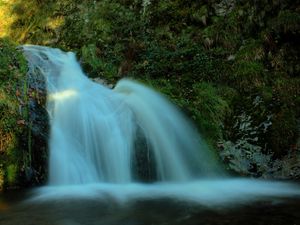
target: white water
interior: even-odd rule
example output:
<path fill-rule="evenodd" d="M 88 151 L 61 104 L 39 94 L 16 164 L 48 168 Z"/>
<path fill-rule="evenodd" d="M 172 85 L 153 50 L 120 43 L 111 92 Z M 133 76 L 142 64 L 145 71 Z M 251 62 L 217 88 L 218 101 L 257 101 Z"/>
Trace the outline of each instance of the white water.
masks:
<path fill-rule="evenodd" d="M 48 91 L 48 101 L 47 108 L 49 113 L 51 129 L 49 144 L 50 150 L 49 175 L 49 187 L 42 189 L 46 196 L 55 196 L 59 192 L 65 195 L 70 193 L 79 196 L 78 192 L 83 193 L 87 192 L 94 196 L 109 192 L 116 197 L 121 195 L 125 198 L 153 196 L 161 197 L 171 195 L 182 199 L 215 202 L 226 202 L 230 200 L 251 198 L 255 196 L 284 195 L 291 195 L 300 194 L 291 184 L 261 182 L 246 180 L 206 180 L 213 177 L 221 176 L 221 172 L 215 160 L 189 120 L 174 106 L 164 97 L 155 91 L 139 83 L 127 79 L 119 81 L 113 90 L 89 80 L 83 72 L 76 60 L 75 55 L 70 52 L 66 53 L 61 50 L 38 46 L 23 46 L 24 53 L 28 61 L 31 74 L 40 74 L 45 77 Z M 139 170 L 146 170 L 150 167 L 154 169 L 155 177 L 161 184 L 143 184 L 137 183 Z M 137 166 L 137 155 L 143 154 L 145 159 L 144 165 Z M 141 136 L 144 144 L 142 147 L 137 145 Z"/>
<path fill-rule="evenodd" d="M 246 202 L 254 202 L 260 200 L 266 200 L 275 199 L 280 201 L 277 197 L 300 197 L 299 186 L 281 182 L 269 182 L 251 179 L 203 179 L 193 181 L 177 183 L 172 183 L 168 182 L 148 184 L 139 183 L 117 184 L 106 183 L 100 184 L 75 185 L 67 186 L 51 186 L 39 189 L 35 193 L 34 197 L 28 201 L 40 201 L 68 199 L 80 199 L 95 200 L 95 198 L 99 200 L 107 200 L 124 204 L 129 201 L 140 200 L 163 199 L 163 198 L 180 200 L 182 202 L 190 202 L 199 204 L 210 207 L 221 206 L 230 206 L 240 204 Z"/>
<path fill-rule="evenodd" d="M 133 181 L 135 153 L 135 144 L 137 137 L 137 132 L 142 132 L 149 145 L 145 152 L 153 150 L 157 179 L 163 181 L 178 181 L 189 180 L 193 178 L 210 174 L 217 174 L 216 164 L 194 128 L 180 112 L 161 95 L 139 83 L 129 80 L 121 80 L 113 90 L 91 81 L 85 76 L 75 58 L 74 53 L 65 53 L 57 49 L 34 46 L 23 46 L 24 50 L 30 64 L 30 68 L 32 73 L 37 69 L 43 74 L 47 82 L 48 96 L 48 110 L 51 118 L 50 153 L 50 174 L 49 185 L 82 184 L 102 182 L 128 183 Z"/>

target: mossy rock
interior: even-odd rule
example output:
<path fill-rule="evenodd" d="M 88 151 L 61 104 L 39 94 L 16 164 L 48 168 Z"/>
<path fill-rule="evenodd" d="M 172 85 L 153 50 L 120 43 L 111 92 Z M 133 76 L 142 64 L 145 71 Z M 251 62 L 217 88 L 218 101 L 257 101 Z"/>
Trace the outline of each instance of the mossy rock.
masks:
<path fill-rule="evenodd" d="M 0 149 L 1 153 L 0 157 L 1 159 L 3 179 L 2 185 L 13 185 L 18 181 L 14 173 L 22 166 L 18 164 L 18 159 L 22 159 L 22 152 L 19 148 L 18 143 L 18 136 L 22 133 L 23 129 L 22 125 L 17 125 L 18 121 L 23 121 L 22 115 L 18 112 L 19 108 L 19 100 L 23 101 L 17 97 L 19 83 L 25 76 L 25 61 L 20 53 L 16 51 L 15 45 L 6 40 L 0 40 L 0 58 L 1 68 L 0 75 L 1 79 L 0 88 L 0 113 L 1 117 L 0 122 L 0 128 L 1 144 Z M 13 167 L 8 165 L 12 163 L 16 163 Z M 0 188 L 3 189 L 3 186 Z"/>
<path fill-rule="evenodd" d="M 36 150 L 45 148 L 47 142 L 38 140 L 43 139 L 40 132 L 36 132 L 34 136 L 33 122 L 37 115 L 32 112 L 32 106 L 33 101 L 37 100 L 37 96 L 33 97 L 34 90 L 30 87 L 27 73 L 27 64 L 21 52 L 16 49 L 17 45 L 5 39 L 0 39 L 0 75 L 1 79 L 0 84 L 0 136 L 1 140 L 0 149 L 0 182 L 1 184 L 0 189 L 12 188 L 16 188 L 21 186 L 33 184 L 32 179 L 38 179 L 31 177 L 29 181 L 25 174 L 27 170 L 36 170 L 36 172 L 41 174 L 44 169 L 36 168 L 40 164 L 46 162 L 41 159 L 37 160 L 37 151 L 40 153 L 44 150 Z M 42 104 L 38 108 L 43 108 Z M 46 119 L 43 123 L 48 123 Z M 36 153 L 35 157 L 31 156 Z M 37 145 L 39 143 L 42 145 Z"/>

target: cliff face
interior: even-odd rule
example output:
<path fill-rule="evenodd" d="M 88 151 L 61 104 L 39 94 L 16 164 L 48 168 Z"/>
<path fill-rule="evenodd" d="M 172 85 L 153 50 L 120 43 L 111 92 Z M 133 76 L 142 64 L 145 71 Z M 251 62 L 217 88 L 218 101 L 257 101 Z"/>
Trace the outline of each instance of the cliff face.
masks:
<path fill-rule="evenodd" d="M 140 80 L 158 89 L 168 96 L 186 112 L 198 125 L 199 129 L 211 146 L 221 157 L 230 170 L 245 175 L 270 177 L 299 178 L 299 120 L 300 116 L 299 39 L 300 10 L 295 1 L 242 1 L 167 1 L 135 0 L 71 1 L 29 0 L 25 2 L 20 0 L 8 1 L 1 0 L 0 5 L 1 24 L 0 36 L 18 44 L 28 43 L 52 46 L 76 52 L 84 69 L 91 78 L 100 77 L 113 84 L 120 78 L 127 76 Z M 16 158 L 11 158 L 11 162 L 23 162 L 26 157 L 39 157 L 29 146 L 33 146 L 27 137 L 32 134 L 29 120 L 19 116 L 16 92 L 18 85 L 8 93 L 6 87 L 14 77 L 14 71 L 22 70 L 23 77 L 19 80 L 24 81 L 26 65 L 11 67 L 9 62 L 14 61 L 15 50 L 1 44 L 1 68 L 1 92 L 13 98 L 12 115 L 6 110 L 1 110 L 10 121 L 14 129 L 27 130 L 25 135 L 20 131 L 13 131 L 14 136 L 7 132 L 1 136 L 4 144 L 13 137 L 21 138 L 28 147 L 18 147 Z M 2 160 L 7 161 L 7 166 L 2 166 L 1 174 L 9 179 L 11 171 L 22 171 L 22 164 L 9 166 L 7 153 L 11 147 L 2 144 Z M 19 98 L 30 99 L 30 91 L 18 91 Z M 42 159 L 36 160 L 42 162 L 46 157 L 45 153 Z M 6 129 L 2 124 L 0 132 Z M 34 170 L 44 172 L 35 166 Z"/>

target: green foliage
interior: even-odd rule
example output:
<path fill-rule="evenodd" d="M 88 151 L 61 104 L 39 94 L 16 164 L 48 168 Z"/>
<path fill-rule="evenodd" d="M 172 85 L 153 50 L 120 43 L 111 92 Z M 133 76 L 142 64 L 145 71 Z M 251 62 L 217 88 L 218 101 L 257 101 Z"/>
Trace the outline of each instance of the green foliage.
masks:
<path fill-rule="evenodd" d="M 138 73 L 153 79 L 163 76 L 172 79 L 176 80 L 180 79 L 186 84 L 192 84 L 197 81 L 207 80 L 208 81 L 213 81 L 218 80 L 220 73 L 216 68 L 215 63 L 209 55 L 205 53 L 203 49 L 200 45 L 196 44 L 192 44 L 189 38 L 183 38 L 182 36 L 176 40 L 176 45 L 162 46 L 156 43 L 150 42 L 148 46 L 146 46 L 146 50 L 143 57 L 140 62 L 135 68 Z"/>
<path fill-rule="evenodd" d="M 23 131 L 23 127 L 17 125 L 18 121 L 23 119 L 19 112 L 19 101 L 23 101 L 16 96 L 18 90 L 18 86 L 24 74 L 25 68 L 25 62 L 21 54 L 15 51 L 15 45 L 6 40 L 0 40 L 0 68 L 1 66 L 0 75 L 1 79 L 0 84 L 0 136 L 1 140 L 0 151 L 0 162 L 1 160 L 4 175 L 2 185 L 15 185 L 17 182 L 17 178 L 18 158 L 22 158 L 22 154 L 19 149 L 18 137 Z M 12 163 L 16 163 L 13 166 Z M 0 187 L 1 190 L 4 187 Z"/>
<path fill-rule="evenodd" d="M 263 44 L 260 40 L 250 39 L 248 41 L 247 39 L 237 52 L 236 55 L 236 60 L 240 61 L 253 61 L 260 62 L 264 59 L 265 55 L 264 49 L 263 48 Z"/>
<path fill-rule="evenodd" d="M 42 161 L 32 160 L 33 154 L 41 154 L 43 147 L 42 141 L 37 142 L 37 139 L 42 139 L 33 135 L 42 135 L 42 132 L 33 132 L 37 122 L 34 118 L 40 119 L 37 112 L 32 112 L 32 105 L 36 105 L 36 101 L 42 101 L 41 95 L 35 93 L 32 86 L 28 85 L 28 78 L 26 74 L 27 68 L 27 64 L 21 53 L 16 48 L 16 44 L 11 42 L 6 39 L 0 39 L 0 64 L 1 68 L 0 73 L 1 80 L 0 81 L 0 164 L 0 169 L 3 176 L 0 175 L 0 189 L 7 188 L 17 187 L 21 185 L 26 185 L 25 170 L 32 169 L 31 168 Z M 40 107 L 35 106 L 36 110 Z M 46 119 L 44 123 L 48 123 Z M 37 155 L 35 159 L 39 158 Z"/>
<path fill-rule="evenodd" d="M 193 87 L 195 96 L 192 104 L 193 106 L 192 111 L 196 118 L 196 120 L 201 130 L 207 137 L 211 139 L 210 141 L 213 143 L 221 138 L 222 138 L 222 132 L 223 122 L 225 117 L 230 111 L 228 103 L 219 95 L 216 88 L 212 85 L 208 83 L 203 82 L 201 83 L 196 83 Z"/>
<path fill-rule="evenodd" d="M 1 117 L 0 121 L 1 127 L 2 132 L 9 132 L 15 129 L 17 120 L 20 116 L 18 113 L 18 100 L 16 94 L 18 90 L 19 82 L 24 74 L 26 69 L 25 61 L 21 54 L 15 50 L 15 45 L 6 40 L 0 40 L 0 75 L 1 79 L 0 84 L 0 113 Z"/>
<path fill-rule="evenodd" d="M 258 62 L 248 61 L 238 61 L 233 65 L 234 67 L 234 72 L 231 78 L 231 81 L 235 84 L 236 84 L 238 89 L 241 90 L 248 91 L 248 90 L 260 88 L 264 86 L 266 81 L 265 80 L 265 73 L 263 64 Z"/>
<path fill-rule="evenodd" d="M 27 41 L 42 44 L 46 44 L 55 37 L 55 31 L 51 27 L 49 22 L 49 18 L 50 14 L 54 9 L 54 3 L 50 1 L 47 1 L 47 7 L 42 7 L 42 5 L 39 1 L 33 0 L 24 2 L 20 0 L 13 1 L 5 2 L 4 7 L 9 7 L 10 11 L 8 15 L 16 19 L 12 21 L 7 31 L 8 36 L 12 38 L 16 41 Z"/>
<path fill-rule="evenodd" d="M 83 46 L 81 49 L 81 59 L 83 64 L 83 68 L 87 71 L 89 71 L 90 78 L 91 77 L 101 77 L 111 81 L 113 77 L 117 74 L 117 67 L 111 62 L 105 62 L 104 60 L 97 56 L 97 52 L 101 51 L 93 44 L 91 44 L 87 46 Z"/>

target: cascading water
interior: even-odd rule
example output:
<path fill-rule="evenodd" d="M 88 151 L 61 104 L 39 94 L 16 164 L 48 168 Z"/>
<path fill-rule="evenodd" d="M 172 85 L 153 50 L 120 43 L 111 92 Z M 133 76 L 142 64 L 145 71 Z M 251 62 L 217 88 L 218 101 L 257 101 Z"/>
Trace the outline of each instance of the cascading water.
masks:
<path fill-rule="evenodd" d="M 124 198 L 156 196 L 158 197 L 171 195 L 182 199 L 198 201 L 208 203 L 221 203 L 243 199 L 253 200 L 258 196 L 279 196 L 300 195 L 299 190 L 294 185 L 277 182 L 256 181 L 244 179 L 211 179 L 222 174 L 216 161 L 199 136 L 192 124 L 168 100 L 153 90 L 137 82 L 126 79 L 119 81 L 113 90 L 92 81 L 84 74 L 73 53 L 40 46 L 26 45 L 22 47 L 29 64 L 29 73 L 35 75 L 43 75 L 46 81 L 48 96 L 47 110 L 49 114 L 51 129 L 49 144 L 50 151 L 49 186 L 43 190 L 43 196 L 53 197 L 58 195 L 57 190 L 62 190 L 63 196 L 74 192 L 77 197 L 85 190 L 84 194 L 95 196 L 101 189 L 104 193 L 108 191 L 116 197 Z M 141 165 L 137 166 L 137 156 L 141 154 L 146 154 L 145 167 L 152 166 L 155 173 L 154 177 L 162 183 L 145 185 L 137 182 Z M 142 139 L 143 145 L 137 145 Z"/>
<path fill-rule="evenodd" d="M 135 143 L 138 136 L 136 132 L 142 132 L 148 144 L 148 151 L 153 150 L 156 172 L 156 177 L 162 181 L 178 181 L 189 180 L 198 176 L 217 174 L 217 167 L 215 162 L 194 128 L 180 112 L 161 95 L 139 83 L 129 80 L 120 80 L 113 90 L 89 80 L 82 71 L 73 53 L 66 53 L 56 49 L 37 46 L 23 46 L 24 51 L 29 63 L 30 73 L 40 73 L 45 77 L 48 91 L 48 104 L 47 108 L 50 116 L 51 131 L 49 144 L 50 148 L 50 168 L 49 181 L 50 185 L 71 184 L 81 184 L 103 182 L 127 183 L 133 181 L 134 167 Z"/>

